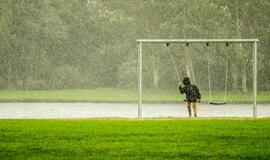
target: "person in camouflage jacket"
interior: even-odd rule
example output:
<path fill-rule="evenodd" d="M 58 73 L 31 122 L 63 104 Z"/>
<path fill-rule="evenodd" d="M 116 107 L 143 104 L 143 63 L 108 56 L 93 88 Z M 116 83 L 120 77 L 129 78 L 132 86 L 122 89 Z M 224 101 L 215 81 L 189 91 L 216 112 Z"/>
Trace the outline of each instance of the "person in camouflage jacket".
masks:
<path fill-rule="evenodd" d="M 181 82 L 179 82 L 179 91 L 181 94 L 185 94 L 186 96 L 187 108 L 188 108 L 189 116 L 190 118 L 192 115 L 191 110 L 191 106 L 193 108 L 194 116 L 195 117 L 197 117 L 197 102 L 200 102 L 201 96 L 199 89 L 196 85 L 191 84 L 190 79 L 189 77 L 185 77 L 182 82 L 181 84 Z M 184 85 L 182 88 L 182 84 L 183 83 Z"/>

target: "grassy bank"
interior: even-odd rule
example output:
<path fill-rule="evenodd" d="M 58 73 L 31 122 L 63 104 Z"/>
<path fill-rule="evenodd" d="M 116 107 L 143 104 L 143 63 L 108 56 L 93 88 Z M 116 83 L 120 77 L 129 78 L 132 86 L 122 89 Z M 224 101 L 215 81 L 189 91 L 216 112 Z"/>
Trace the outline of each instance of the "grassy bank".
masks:
<path fill-rule="evenodd" d="M 270 119 L 194 119 L 190 120 L 186 119 L 166 119 L 144 120 L 103 119 L 94 119 L 90 120 L 84 119 L 78 120 L 0 120 L 0 159 L 79 159 L 193 159 L 268 159 L 270 156 Z"/>
<path fill-rule="evenodd" d="M 137 95 L 136 90 L 121 89 L 105 88 L 98 88 L 100 89 L 84 90 L 28 90 L 24 91 L 18 90 L 0 90 L 0 102 L 137 102 Z M 185 96 L 179 95 L 178 90 L 144 90 L 143 94 L 143 98 L 144 102 L 178 102 L 183 100 Z M 227 98 L 228 102 L 239 103 L 252 103 L 252 92 L 245 93 L 237 92 L 228 92 Z M 270 103 L 270 91 L 265 91 L 263 92 L 258 92 L 258 103 Z M 224 97 L 224 92 L 212 92 L 212 99 L 215 101 L 223 101 Z M 208 100 L 208 91 L 202 93 L 203 100 L 206 101 Z"/>

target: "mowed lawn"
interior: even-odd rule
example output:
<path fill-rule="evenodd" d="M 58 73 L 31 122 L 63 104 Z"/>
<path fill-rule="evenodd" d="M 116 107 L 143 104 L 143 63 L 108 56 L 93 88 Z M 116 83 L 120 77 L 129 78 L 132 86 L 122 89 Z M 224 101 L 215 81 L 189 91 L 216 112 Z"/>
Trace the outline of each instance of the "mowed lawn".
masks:
<path fill-rule="evenodd" d="M 77 89 L 69 90 L 0 90 L 0 102 L 137 102 L 137 94 L 136 89 L 130 89 L 108 88 L 96 88 L 98 89 L 84 90 Z M 179 94 L 178 90 L 147 90 L 143 90 L 142 98 L 144 102 L 152 102 L 156 103 L 161 102 L 161 103 L 172 102 L 178 102 L 183 100 L 184 96 Z M 227 101 L 234 103 L 252 103 L 252 92 L 250 91 L 246 93 L 236 92 L 228 92 Z M 257 102 L 260 103 L 270 103 L 270 91 L 258 91 Z M 212 101 L 224 101 L 224 91 L 213 91 L 212 96 Z M 207 102 L 209 98 L 208 91 L 202 91 L 202 102 Z"/>
<path fill-rule="evenodd" d="M 0 120 L 0 159 L 84 159 L 167 159 L 234 159 L 270 159 L 270 118 L 266 119 L 142 119 L 82 119 L 50 120 Z"/>

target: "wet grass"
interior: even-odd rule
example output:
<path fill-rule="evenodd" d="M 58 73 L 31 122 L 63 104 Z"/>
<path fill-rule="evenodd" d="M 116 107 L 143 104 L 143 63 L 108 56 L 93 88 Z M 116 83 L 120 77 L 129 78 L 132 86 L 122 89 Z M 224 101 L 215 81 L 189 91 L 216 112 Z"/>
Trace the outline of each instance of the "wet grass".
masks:
<path fill-rule="evenodd" d="M 137 102 L 137 95 L 136 90 L 126 89 L 104 88 L 98 88 L 100 89 L 84 90 L 24 90 L 0 90 L 0 102 Z M 168 102 L 178 102 L 183 100 L 184 96 L 179 94 L 177 90 L 143 90 L 143 102 L 159 102 L 163 103 Z M 239 92 L 228 92 L 227 98 L 228 102 L 239 103 L 252 103 L 252 92 L 243 93 Z M 270 91 L 265 91 L 263 92 L 258 92 L 258 103 L 270 103 Z M 223 101 L 224 97 L 224 91 L 213 91 L 212 96 L 212 101 Z M 207 91 L 202 93 L 203 102 L 207 102 L 209 97 Z"/>
<path fill-rule="evenodd" d="M 270 155 L 270 118 L 266 119 L 146 119 L 142 120 L 110 119 L 85 119 L 63 120 L 0 120 L 0 159 L 84 159 L 166 159 L 257 159 L 269 159 Z"/>

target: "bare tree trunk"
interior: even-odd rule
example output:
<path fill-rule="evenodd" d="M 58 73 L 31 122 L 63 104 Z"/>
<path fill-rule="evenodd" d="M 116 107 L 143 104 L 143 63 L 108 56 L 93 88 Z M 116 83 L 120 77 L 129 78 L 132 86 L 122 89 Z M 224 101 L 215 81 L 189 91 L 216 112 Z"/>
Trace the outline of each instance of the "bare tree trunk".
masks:
<path fill-rule="evenodd" d="M 247 92 L 247 83 L 246 72 L 246 68 L 245 64 L 243 64 L 242 69 L 241 77 L 242 81 L 240 82 L 242 83 L 241 87 L 241 91 L 245 93 Z M 244 63 L 243 61 L 242 63 Z"/>
<path fill-rule="evenodd" d="M 236 63 L 233 63 L 231 68 L 233 69 L 231 70 L 232 76 L 232 86 L 233 90 L 237 90 L 238 88 L 238 76 L 237 67 Z"/>
<path fill-rule="evenodd" d="M 233 85 L 232 83 L 233 90 L 237 90 L 239 88 L 238 85 L 238 77 L 239 79 L 238 74 L 239 70 L 237 64 L 239 59 L 236 58 L 239 58 L 239 55 L 241 55 L 241 54 L 242 50 L 240 49 L 242 49 L 242 45 L 240 43 L 240 46 L 236 48 L 235 56 L 236 60 L 233 64 L 232 67 L 232 73 Z M 236 6 L 235 10 L 236 14 L 236 38 L 241 38 L 241 25 L 240 21 L 239 12 Z M 235 1 L 235 5 L 238 5 L 238 3 L 239 2 Z M 240 60 L 241 58 L 241 56 L 240 56 Z"/>
<path fill-rule="evenodd" d="M 158 89 L 159 87 L 159 67 L 158 69 L 157 65 L 153 67 L 153 85 L 155 89 Z"/>
<path fill-rule="evenodd" d="M 183 30 L 182 30 L 184 38 L 186 38 L 187 30 L 187 25 L 186 27 L 187 21 L 187 16 L 186 14 L 187 10 L 186 5 L 187 1 L 185 0 L 184 3 L 184 11 L 183 9 L 184 13 L 184 23 Z M 185 54 L 186 65 L 185 63 L 186 75 L 187 77 L 191 77 L 191 73 L 190 64 L 188 62 L 188 57 L 186 49 L 186 47 L 184 53 L 185 51 L 184 55 Z"/>
<path fill-rule="evenodd" d="M 238 49 L 237 48 L 238 55 L 240 55 L 239 57 L 241 65 L 241 91 L 243 92 L 247 92 L 247 85 L 246 70 L 245 57 L 243 47 L 243 46 L 240 42 Z M 243 25 L 243 24 L 238 14 L 238 11 L 237 14 L 237 23 L 236 21 L 237 28 L 236 33 L 237 31 L 237 38 L 241 38 L 241 32 Z"/>
<path fill-rule="evenodd" d="M 7 78 L 8 86 L 8 90 L 10 88 L 10 84 L 13 83 L 12 80 L 12 65 L 9 59 L 8 61 L 8 71 Z"/>

